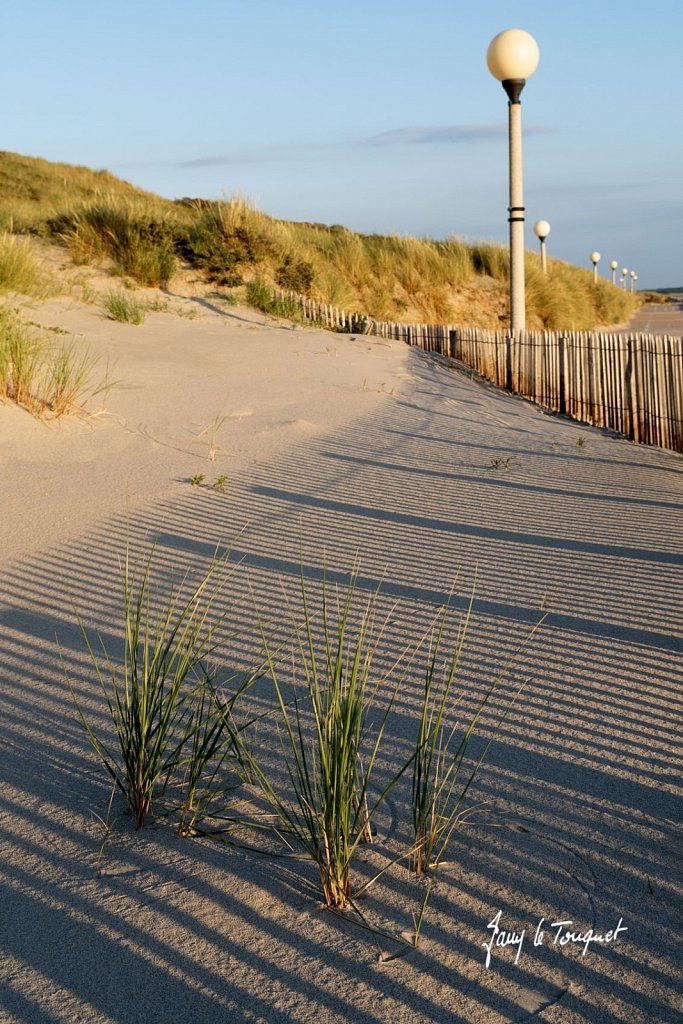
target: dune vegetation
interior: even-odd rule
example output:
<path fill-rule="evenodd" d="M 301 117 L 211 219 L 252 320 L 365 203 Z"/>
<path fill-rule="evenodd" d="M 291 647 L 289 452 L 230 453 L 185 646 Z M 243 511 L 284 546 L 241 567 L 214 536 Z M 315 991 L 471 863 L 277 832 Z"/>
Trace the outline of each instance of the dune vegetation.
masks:
<path fill-rule="evenodd" d="M 63 342 L 55 343 L 46 331 L 41 331 L 22 319 L 19 311 L 0 304 L 0 401 L 8 401 L 19 406 L 38 418 L 53 419 L 84 408 L 86 402 L 97 395 L 104 396 L 113 386 L 106 377 L 94 384 L 93 373 L 96 363 L 87 350 L 79 351 L 75 345 Z"/>
<path fill-rule="evenodd" d="M 440 241 L 403 236 L 360 235 L 341 226 L 281 221 L 264 214 L 240 197 L 222 201 L 184 198 L 172 201 L 142 191 L 108 173 L 0 152 L 0 228 L 11 233 L 30 233 L 61 242 L 76 264 L 101 263 L 145 286 L 166 287 L 181 270 L 191 268 L 204 280 L 241 297 L 254 282 L 300 293 L 347 310 L 398 322 L 449 323 L 493 328 L 507 322 L 508 258 L 506 247 L 488 242 L 465 242 L 456 237 Z M 527 251 L 527 327 L 586 329 L 626 321 L 642 300 L 602 280 L 595 286 L 591 272 L 551 258 L 548 275 L 542 275 L 538 256 Z"/>
<path fill-rule="evenodd" d="M 36 298 L 46 298 L 53 292 L 55 283 L 37 258 L 35 252 L 28 239 L 5 232 L 0 232 L 0 293 L 15 293 Z"/>

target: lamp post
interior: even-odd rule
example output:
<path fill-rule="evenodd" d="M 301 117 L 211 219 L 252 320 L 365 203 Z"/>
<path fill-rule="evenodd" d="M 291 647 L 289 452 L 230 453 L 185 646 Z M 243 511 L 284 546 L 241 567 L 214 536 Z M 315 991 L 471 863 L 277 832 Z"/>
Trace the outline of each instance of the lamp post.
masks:
<path fill-rule="evenodd" d="M 630 274 L 631 283 L 630 288 L 631 293 L 633 293 L 635 289 L 635 281 L 637 280 L 637 276 L 636 272 L 632 270 Z"/>
<path fill-rule="evenodd" d="M 610 263 L 610 267 L 612 272 L 612 284 L 616 286 L 616 271 L 618 267 L 618 261 L 613 259 Z"/>
<path fill-rule="evenodd" d="M 590 260 L 593 265 L 593 280 L 596 285 L 598 281 L 598 264 L 601 258 L 601 254 L 597 251 L 593 251 L 590 255 Z"/>
<path fill-rule="evenodd" d="M 500 81 L 508 97 L 509 127 L 509 207 L 510 261 L 510 325 L 512 332 L 525 329 L 524 245 L 524 211 L 522 165 L 521 93 L 527 80 L 535 71 L 539 61 L 539 49 L 537 43 L 529 33 L 519 29 L 509 29 L 498 34 L 490 43 L 487 53 L 487 66 L 493 77 Z"/>
<path fill-rule="evenodd" d="M 625 289 L 626 288 L 626 284 L 628 273 L 628 269 L 624 267 L 621 272 L 622 274 L 623 288 Z"/>
<path fill-rule="evenodd" d="M 539 220 L 534 225 L 533 229 L 540 242 L 540 250 L 542 271 L 545 275 L 547 272 L 547 262 L 545 241 L 550 232 L 551 228 L 549 222 L 543 220 Z"/>

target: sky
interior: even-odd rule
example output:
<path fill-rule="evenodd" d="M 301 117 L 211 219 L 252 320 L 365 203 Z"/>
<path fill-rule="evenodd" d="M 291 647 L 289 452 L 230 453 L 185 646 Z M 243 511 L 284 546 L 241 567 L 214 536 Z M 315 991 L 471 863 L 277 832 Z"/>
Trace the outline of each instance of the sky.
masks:
<path fill-rule="evenodd" d="M 683 286 L 683 3 L 679 0 L 564 0 L 520 0 L 516 5 L 495 0 L 337 0 L 108 0 L 4 0 L 0 13 L 2 122 L 0 149 L 110 171 L 166 198 L 247 196 L 265 213 L 281 218 L 343 225 L 360 232 L 507 241 L 507 98 L 485 65 L 490 39 L 506 28 L 522 28 L 536 37 L 541 61 L 522 94 L 526 248 L 538 248 L 532 225 L 541 218 L 551 222 L 548 254 L 588 268 L 591 251 L 601 252 L 600 273 L 608 277 L 610 260 L 638 273 L 638 288 Z"/>

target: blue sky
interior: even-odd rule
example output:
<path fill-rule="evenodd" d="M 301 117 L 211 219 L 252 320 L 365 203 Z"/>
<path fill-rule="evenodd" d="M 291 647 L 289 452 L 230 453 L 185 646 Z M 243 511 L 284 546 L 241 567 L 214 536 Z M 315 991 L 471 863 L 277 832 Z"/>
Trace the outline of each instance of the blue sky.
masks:
<path fill-rule="evenodd" d="M 504 3 L 451 0 L 313 2 L 309 0 L 115 0 L 5 0 L 0 16 L 3 149 L 107 170 L 167 197 L 245 194 L 267 213 L 285 218 L 343 224 L 359 231 L 507 240 L 507 179 L 506 96 L 486 68 L 485 55 L 492 36 L 515 26 L 534 34 L 541 51 L 540 65 L 523 93 L 525 203 L 527 208 L 527 248 L 538 246 L 531 225 L 541 217 L 551 222 L 548 253 L 587 267 L 592 249 L 602 252 L 601 273 L 613 258 L 639 274 L 638 287 L 683 285 L 683 61 L 683 4 L 678 0 L 589 0 Z"/>

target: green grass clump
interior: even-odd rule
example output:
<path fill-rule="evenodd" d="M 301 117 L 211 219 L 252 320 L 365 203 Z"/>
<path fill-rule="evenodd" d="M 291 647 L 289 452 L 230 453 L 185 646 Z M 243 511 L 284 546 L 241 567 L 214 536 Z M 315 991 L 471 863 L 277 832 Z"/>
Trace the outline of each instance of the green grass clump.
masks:
<path fill-rule="evenodd" d="M 88 391 L 88 384 L 96 362 L 87 351 L 79 354 L 74 345 L 66 345 L 56 349 L 50 356 L 44 400 L 51 417 L 60 417 L 83 405 L 86 398 L 92 398 L 95 394 L 105 395 L 113 385 L 107 378 Z"/>
<path fill-rule="evenodd" d="M 291 255 L 287 254 L 278 268 L 276 275 L 277 284 L 283 289 L 305 295 L 309 294 L 315 277 L 315 273 L 312 264 L 306 260 L 296 258 Z"/>
<path fill-rule="evenodd" d="M 146 304 L 122 290 L 113 291 L 107 293 L 104 300 L 104 308 L 110 318 L 116 321 L 140 325 L 144 322 L 147 310 Z"/>
<path fill-rule="evenodd" d="M 123 572 L 123 665 L 115 667 L 101 640 L 96 651 L 79 616 L 79 624 L 115 730 L 116 742 L 112 747 L 99 737 L 87 719 L 72 683 L 68 684 L 79 716 L 97 756 L 124 798 L 139 829 L 154 812 L 157 797 L 166 791 L 173 778 L 185 794 L 179 802 L 181 832 L 190 831 L 212 800 L 224 790 L 213 786 L 214 780 L 234 744 L 236 734 L 226 728 L 235 700 L 254 680 L 247 677 L 227 699 L 220 698 L 214 677 L 206 663 L 214 651 L 225 615 L 213 612 L 225 581 L 225 558 L 216 558 L 198 584 L 185 594 L 176 589 L 160 599 L 151 592 L 151 555 L 136 574 L 127 550 Z"/>
<path fill-rule="evenodd" d="M 335 609 L 323 578 L 322 650 L 316 648 L 313 624 L 302 579 L 304 622 L 295 644 L 294 657 L 303 677 L 303 692 L 290 700 L 280 682 L 278 669 L 267 638 L 263 635 L 267 662 L 283 726 L 287 787 L 264 771 L 251 752 L 243 752 L 252 773 L 277 820 L 276 830 L 302 848 L 318 867 L 326 906 L 342 909 L 351 904 L 351 864 L 359 844 L 370 837 L 370 818 L 402 772 L 370 802 L 370 785 L 391 704 L 391 699 L 372 721 L 371 713 L 379 681 L 370 687 L 370 673 L 381 632 L 373 637 L 373 600 L 368 603 L 359 626 L 353 630 L 350 619 L 356 581 L 353 575 L 348 590 Z M 312 718 L 312 737 L 307 731 L 305 719 Z"/>
<path fill-rule="evenodd" d="M 479 719 L 498 681 L 492 684 L 465 729 L 460 732 L 455 714 L 457 707 L 454 690 L 458 667 L 470 620 L 473 600 L 473 594 L 450 659 L 442 672 L 439 658 L 447 616 L 447 609 L 443 613 L 429 650 L 412 775 L 412 806 L 414 845 L 411 854 L 411 868 L 418 875 L 437 870 L 453 833 L 463 816 L 461 806 L 489 746 L 467 774 L 466 780 L 459 784 L 459 778 L 469 743 Z"/>
<path fill-rule="evenodd" d="M 264 312 L 271 313 L 275 300 L 273 290 L 261 277 L 248 282 L 246 289 L 246 300 L 249 305 Z"/>
<path fill-rule="evenodd" d="M 95 362 L 87 352 L 80 354 L 73 345 L 54 345 L 49 343 L 47 337 L 24 323 L 16 311 L 0 305 L 0 399 L 12 402 L 22 407 L 35 416 L 57 418 L 83 406 L 88 398 L 109 389 L 110 385 L 106 380 L 93 388 L 90 383 Z"/>
<path fill-rule="evenodd" d="M 545 615 L 524 640 L 486 690 L 471 718 L 462 727 L 457 718 L 458 701 L 455 689 L 459 665 L 470 623 L 474 598 L 474 590 L 462 619 L 452 653 L 445 660 L 441 654 L 449 608 L 444 609 L 431 638 L 424 679 L 422 706 L 412 767 L 412 808 L 414 843 L 411 853 L 411 866 L 416 875 L 437 871 L 455 830 L 466 818 L 464 801 L 493 740 L 500 726 L 513 706 L 516 695 L 510 700 L 476 760 L 468 765 L 466 759 L 471 740 L 490 699 L 504 678 L 518 652 L 529 642 L 544 620 Z"/>
<path fill-rule="evenodd" d="M 276 295 L 272 287 L 267 284 L 261 277 L 248 282 L 246 289 L 246 298 L 247 304 L 270 315 L 295 320 L 301 320 L 301 308 L 294 300 Z"/>
<path fill-rule="evenodd" d="M 171 279 L 177 267 L 175 248 L 175 226 L 166 217 L 155 215 L 155 210 L 147 210 L 138 203 L 125 202 L 105 196 L 100 201 L 80 209 L 66 211 L 48 220 L 48 229 L 63 239 L 75 263 L 88 263 L 108 257 L 113 261 L 115 270 L 119 275 L 128 275 L 144 286 L 165 287 Z"/>
<path fill-rule="evenodd" d="M 0 306 L 0 397 L 22 406 L 33 412 L 41 403 L 39 398 L 40 386 L 39 379 L 42 375 L 45 363 L 43 346 L 34 332 L 27 328 L 16 311 Z"/>
<path fill-rule="evenodd" d="M 178 249 L 185 260 L 203 271 L 208 280 L 227 287 L 233 287 L 242 283 L 243 269 L 262 262 L 273 255 L 274 250 L 271 236 L 267 228 L 268 219 L 254 211 L 245 200 L 235 197 L 229 202 L 199 202 L 189 203 L 189 207 L 195 214 L 195 221 L 187 231 L 179 236 Z"/>
<path fill-rule="evenodd" d="M 0 291 L 15 292 L 24 295 L 43 298 L 50 294 L 51 284 L 48 276 L 37 260 L 34 250 L 28 240 L 3 232 L 0 236 Z"/>

